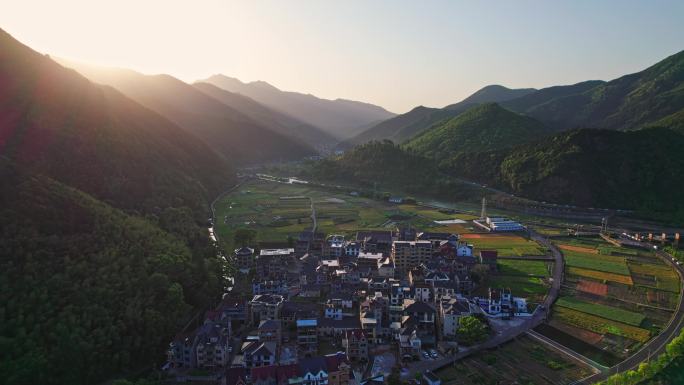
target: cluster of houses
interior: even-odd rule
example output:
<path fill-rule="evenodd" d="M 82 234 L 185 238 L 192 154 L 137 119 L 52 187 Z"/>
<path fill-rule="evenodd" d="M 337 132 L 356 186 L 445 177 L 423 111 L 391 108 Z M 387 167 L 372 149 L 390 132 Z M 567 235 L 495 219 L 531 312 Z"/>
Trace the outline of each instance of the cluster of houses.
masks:
<path fill-rule="evenodd" d="M 480 263 L 495 271 L 497 263 L 497 251 L 483 250 L 475 257 L 472 245 L 460 240 L 457 234 L 413 231 L 409 229 L 399 229 L 392 231 L 360 231 L 352 238 L 308 232 L 302 233 L 292 248 L 254 250 L 245 246 L 234 251 L 234 262 L 242 272 L 252 272 L 252 293 L 227 293 L 215 309 L 207 313 L 203 324 L 192 332 L 180 334 L 171 342 L 168 352 L 168 366 L 188 377 L 194 368 L 208 370 L 220 384 L 310 384 L 314 385 L 361 383 L 364 370 L 352 370 L 364 367 L 375 348 L 392 349 L 400 360 L 416 361 L 427 348 L 436 349 L 440 343 L 455 345 L 461 317 L 475 315 L 505 317 L 526 313 L 525 301 L 511 296 L 510 290 L 491 289 L 487 298 L 472 298 L 471 293 L 475 286 L 471 278 L 471 269 Z"/>

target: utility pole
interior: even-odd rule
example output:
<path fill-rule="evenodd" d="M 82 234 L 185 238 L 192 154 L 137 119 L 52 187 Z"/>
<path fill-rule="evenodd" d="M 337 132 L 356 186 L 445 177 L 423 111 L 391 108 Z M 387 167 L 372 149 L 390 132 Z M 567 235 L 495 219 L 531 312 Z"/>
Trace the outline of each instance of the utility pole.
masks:
<path fill-rule="evenodd" d="M 482 201 L 481 215 L 480 219 L 484 220 L 485 219 L 487 214 L 486 211 L 486 197 L 483 196 Z"/>

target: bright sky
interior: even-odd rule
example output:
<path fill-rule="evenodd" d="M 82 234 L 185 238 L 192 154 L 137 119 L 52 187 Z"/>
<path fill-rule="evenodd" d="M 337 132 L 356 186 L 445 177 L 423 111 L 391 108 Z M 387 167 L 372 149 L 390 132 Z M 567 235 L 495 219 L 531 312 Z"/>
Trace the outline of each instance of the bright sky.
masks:
<path fill-rule="evenodd" d="M 541 0 L 473 1 L 271 0 L 218 1 L 132 0 L 42 0 L 0 0 L 0 27 L 39 52 L 94 64 L 125 67 L 148 73 L 167 73 L 189 82 L 220 72 L 246 81 L 264 80 L 282 89 L 311 93 L 321 97 L 354 99 L 381 105 L 394 112 L 404 112 L 417 105 L 442 106 L 455 102 L 488 84 L 501 84 L 511 87 L 541 87 L 593 79 L 609 79 L 642 69 L 684 48 L 684 1 L 609 1 L 575 0 L 562 2 Z"/>

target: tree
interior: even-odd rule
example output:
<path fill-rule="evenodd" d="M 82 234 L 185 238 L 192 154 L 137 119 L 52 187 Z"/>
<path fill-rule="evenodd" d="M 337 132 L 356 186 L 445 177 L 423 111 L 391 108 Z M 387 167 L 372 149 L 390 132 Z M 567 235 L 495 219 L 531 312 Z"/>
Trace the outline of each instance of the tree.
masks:
<path fill-rule="evenodd" d="M 471 276 L 474 282 L 480 285 L 484 285 L 488 282 L 489 278 L 490 271 L 488 266 L 484 264 L 476 264 L 471 270 Z"/>
<path fill-rule="evenodd" d="M 460 341 L 465 344 L 470 345 L 484 341 L 487 337 L 488 333 L 485 324 L 479 319 L 473 316 L 466 316 L 461 318 L 459 328 L 457 333 Z"/>
<path fill-rule="evenodd" d="M 236 247 L 240 247 L 252 245 L 256 237 L 256 231 L 250 229 L 240 228 L 235 231 L 234 238 L 234 243 Z"/>

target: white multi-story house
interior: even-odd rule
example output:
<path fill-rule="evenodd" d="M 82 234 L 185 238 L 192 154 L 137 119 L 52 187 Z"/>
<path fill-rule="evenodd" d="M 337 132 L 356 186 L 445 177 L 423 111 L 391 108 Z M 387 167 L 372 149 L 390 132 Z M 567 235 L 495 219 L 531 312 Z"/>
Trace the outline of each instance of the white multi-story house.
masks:
<path fill-rule="evenodd" d="M 473 311 L 469 302 L 464 298 L 443 298 L 440 302 L 441 330 L 441 334 L 443 338 L 454 338 L 460 326 L 460 319 L 465 316 L 469 316 L 473 314 Z"/>

